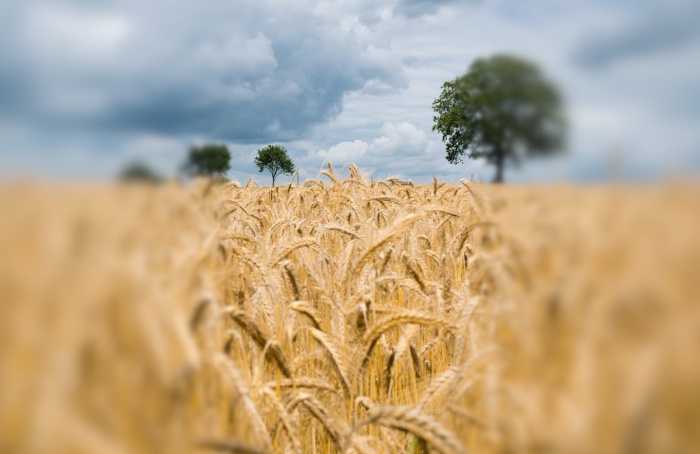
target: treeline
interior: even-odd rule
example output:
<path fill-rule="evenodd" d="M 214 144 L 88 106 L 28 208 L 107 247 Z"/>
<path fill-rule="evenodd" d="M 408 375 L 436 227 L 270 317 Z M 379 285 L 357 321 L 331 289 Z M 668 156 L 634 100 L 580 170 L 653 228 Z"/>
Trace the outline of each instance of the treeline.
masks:
<path fill-rule="evenodd" d="M 226 144 L 206 144 L 199 146 L 191 146 L 184 161 L 179 168 L 179 175 L 187 178 L 202 177 L 213 178 L 226 181 L 226 173 L 231 169 L 231 154 Z M 273 187 L 279 175 L 291 175 L 297 170 L 286 149 L 279 145 L 269 145 L 263 148 L 259 149 L 255 158 L 255 163 L 260 172 L 269 171 L 272 178 Z M 142 161 L 136 161 L 129 164 L 120 172 L 119 180 L 129 182 L 160 183 L 164 178 Z"/>

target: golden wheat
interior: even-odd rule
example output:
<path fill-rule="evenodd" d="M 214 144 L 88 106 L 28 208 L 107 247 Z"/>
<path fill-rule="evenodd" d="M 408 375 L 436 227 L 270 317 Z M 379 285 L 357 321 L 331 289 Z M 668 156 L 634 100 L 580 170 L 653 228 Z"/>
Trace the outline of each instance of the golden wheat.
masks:
<path fill-rule="evenodd" d="M 417 185 L 394 178 L 374 182 L 353 164 L 336 173 L 331 164 L 314 179 L 277 188 L 258 187 L 252 179 L 243 184 L 196 181 L 191 185 L 66 187 L 19 185 L 0 188 L 0 333 L 0 453 L 380 452 L 577 453 L 700 452 L 700 365 L 693 355 L 700 345 L 700 245 L 699 192 L 696 186 L 636 187 L 545 187 L 481 186 L 469 182 Z"/>

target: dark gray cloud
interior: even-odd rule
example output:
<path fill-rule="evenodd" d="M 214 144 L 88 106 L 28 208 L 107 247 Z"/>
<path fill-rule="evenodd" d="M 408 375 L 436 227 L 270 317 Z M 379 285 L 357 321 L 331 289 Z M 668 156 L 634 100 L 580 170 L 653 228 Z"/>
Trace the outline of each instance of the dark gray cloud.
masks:
<path fill-rule="evenodd" d="M 630 20 L 621 27 L 617 27 L 613 30 L 591 31 L 574 53 L 575 59 L 582 65 L 589 67 L 596 68 L 604 66 L 615 61 L 629 58 L 642 57 L 671 50 L 700 38 L 700 3 L 694 0 L 671 0 L 645 8 L 641 14 L 636 14 L 634 9 L 630 11 Z"/>
<path fill-rule="evenodd" d="M 362 43 L 352 31 L 343 32 L 338 22 L 314 14 L 311 4 L 272 1 L 249 3 L 218 0 L 188 4 L 158 0 L 143 2 L 124 0 L 117 2 L 60 1 L 56 2 L 28 1 L 20 8 L 13 8 L 15 29 L 5 30 L 2 41 L 15 43 L 12 49 L 0 46 L 0 60 L 13 62 L 9 69 L 0 73 L 0 95 L 5 113 L 30 122 L 65 127 L 208 136 L 242 143 L 299 139 L 313 126 L 331 119 L 341 110 L 345 93 L 378 86 L 391 90 L 406 86 L 399 59 L 387 52 Z M 23 81 L 25 90 L 19 89 L 18 81 Z"/>

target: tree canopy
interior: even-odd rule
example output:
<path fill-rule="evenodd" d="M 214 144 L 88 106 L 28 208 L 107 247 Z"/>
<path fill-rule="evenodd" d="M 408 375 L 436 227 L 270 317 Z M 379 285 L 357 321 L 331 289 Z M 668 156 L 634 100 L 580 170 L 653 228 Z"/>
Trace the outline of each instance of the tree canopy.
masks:
<path fill-rule="evenodd" d="M 161 181 L 161 177 L 148 166 L 144 162 L 137 161 L 128 164 L 120 173 L 119 178 L 121 181 L 130 182 L 139 182 L 156 183 Z"/>
<path fill-rule="evenodd" d="M 274 186 L 276 179 L 279 174 L 291 175 L 294 173 L 295 169 L 294 163 L 288 155 L 287 151 L 284 147 L 277 145 L 269 145 L 261 149 L 259 149 L 255 158 L 255 164 L 259 167 L 259 172 L 263 172 L 266 168 L 269 171 L 272 177 L 272 186 Z"/>
<path fill-rule="evenodd" d="M 440 132 L 446 145 L 446 159 L 453 164 L 461 163 L 465 154 L 472 159 L 483 158 L 497 167 L 494 182 L 503 182 L 503 169 L 508 162 L 519 166 L 524 157 L 548 155 L 561 150 L 564 141 L 565 123 L 560 96 L 555 86 L 545 80 L 537 66 L 532 62 L 508 55 L 496 55 L 489 58 L 476 60 L 470 67 L 466 74 L 443 84 L 441 95 L 431 104 L 435 113 L 433 131 Z"/>
<path fill-rule="evenodd" d="M 201 146 L 194 146 L 190 148 L 187 159 L 183 166 L 184 171 L 192 176 L 221 177 L 230 169 L 230 163 L 231 155 L 226 145 L 220 144 L 206 144 Z"/>

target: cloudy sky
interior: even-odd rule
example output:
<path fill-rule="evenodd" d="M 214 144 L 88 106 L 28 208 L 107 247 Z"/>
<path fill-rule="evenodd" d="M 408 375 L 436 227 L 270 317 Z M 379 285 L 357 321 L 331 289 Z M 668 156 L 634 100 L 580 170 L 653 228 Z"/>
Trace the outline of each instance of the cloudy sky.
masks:
<path fill-rule="evenodd" d="M 0 0 L 0 178 L 27 174 L 53 178 L 111 178 L 128 162 L 141 159 L 163 174 L 174 174 L 191 143 L 226 142 L 233 154 L 231 177 L 242 182 L 252 176 L 262 184 L 269 184 L 269 175 L 259 174 L 252 162 L 257 149 L 272 142 L 286 146 L 300 170 L 301 179 L 315 177 L 328 158 L 337 168 L 350 161 L 379 178 L 395 175 L 424 183 L 434 176 L 454 181 L 464 177 L 489 180 L 494 171 L 482 162 L 468 161 L 456 166 L 447 163 L 441 137 L 432 131 L 432 103 L 442 83 L 464 73 L 475 58 L 503 52 L 533 59 L 564 93 L 570 125 L 567 153 L 559 158 L 532 162 L 506 173 L 509 181 L 597 181 L 609 177 L 612 160 L 618 161 L 623 176 L 634 179 L 661 178 L 680 173 L 700 173 L 700 4 L 697 0 L 283 0 L 23 0 Z"/>

